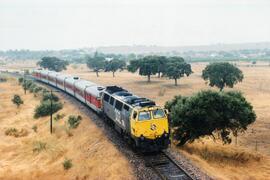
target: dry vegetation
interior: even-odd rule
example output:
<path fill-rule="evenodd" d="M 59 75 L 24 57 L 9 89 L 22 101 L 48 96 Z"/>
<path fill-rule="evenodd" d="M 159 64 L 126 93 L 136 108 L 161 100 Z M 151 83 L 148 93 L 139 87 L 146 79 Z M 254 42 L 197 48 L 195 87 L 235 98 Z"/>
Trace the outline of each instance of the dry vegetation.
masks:
<path fill-rule="evenodd" d="M 258 62 L 256 66 L 252 67 L 248 67 L 242 63 L 240 68 L 244 74 L 244 81 L 236 86 L 234 90 L 239 90 L 243 92 L 246 97 L 253 105 L 257 115 L 257 121 L 248 129 L 246 133 L 239 136 L 237 146 L 235 145 L 235 141 L 230 145 L 223 146 L 222 144 L 211 141 L 205 139 L 186 146 L 179 150 L 195 162 L 199 166 L 203 168 L 208 174 L 216 178 L 225 179 L 267 179 L 270 175 L 270 134 L 269 130 L 270 126 L 270 111 L 268 110 L 270 106 L 270 66 L 261 66 L 263 63 Z M 179 94 L 184 95 L 190 95 L 200 90 L 209 88 L 201 78 L 201 72 L 205 65 L 201 63 L 195 63 L 191 65 L 194 72 L 191 76 L 180 79 L 179 86 L 175 87 L 173 80 L 162 78 L 153 77 L 152 82 L 148 84 L 145 77 L 125 72 L 115 73 L 116 77 L 112 78 L 112 73 L 100 73 L 100 77 L 96 77 L 95 73 L 89 71 L 86 66 L 81 65 L 74 68 L 70 65 L 66 73 L 75 74 L 81 77 L 103 85 L 119 85 L 133 92 L 138 95 L 147 97 L 155 100 L 158 104 L 163 105 L 168 100 Z M 257 152 L 255 150 L 257 143 Z"/>
<path fill-rule="evenodd" d="M 67 115 L 58 120 L 54 120 L 54 135 L 49 134 L 49 117 L 34 119 L 33 116 L 34 109 L 39 103 L 39 97 L 34 98 L 33 94 L 24 94 L 22 89 L 15 80 L 9 80 L 0 84 L 0 179 L 53 179 L 134 179 L 131 168 L 128 161 L 102 133 L 88 117 L 81 113 L 77 107 L 64 102 L 64 108 L 58 113 Z M 69 115 L 81 115 L 82 119 L 80 125 L 75 129 L 68 130 L 66 123 Z M 25 103 L 18 108 L 10 101 L 15 93 L 20 95 Z M 70 137 L 69 133 L 73 134 Z M 124 166 L 125 171 L 122 171 Z"/>

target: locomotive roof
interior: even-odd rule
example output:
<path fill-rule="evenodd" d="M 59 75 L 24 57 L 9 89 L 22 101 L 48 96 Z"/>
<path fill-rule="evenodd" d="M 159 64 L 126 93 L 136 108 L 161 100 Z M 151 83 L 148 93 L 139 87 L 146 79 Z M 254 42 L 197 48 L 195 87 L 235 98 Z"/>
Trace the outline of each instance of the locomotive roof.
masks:
<path fill-rule="evenodd" d="M 125 103 L 134 107 L 146 107 L 155 106 L 155 102 L 149 99 L 141 97 L 134 95 L 121 87 L 115 86 L 107 86 L 105 90 L 105 91 L 121 101 L 125 102 Z"/>

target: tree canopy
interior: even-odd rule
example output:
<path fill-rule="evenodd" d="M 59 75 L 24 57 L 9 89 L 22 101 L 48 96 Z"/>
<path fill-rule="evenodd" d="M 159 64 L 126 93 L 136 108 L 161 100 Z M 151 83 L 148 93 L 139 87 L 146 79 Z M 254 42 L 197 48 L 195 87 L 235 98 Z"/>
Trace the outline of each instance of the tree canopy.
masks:
<path fill-rule="evenodd" d="M 123 70 L 126 66 L 126 62 L 122 60 L 117 59 L 113 59 L 111 60 L 106 62 L 105 69 L 106 72 L 111 72 L 113 73 L 113 77 L 115 77 L 115 72 L 118 70 Z"/>
<path fill-rule="evenodd" d="M 95 55 L 93 57 L 89 56 L 86 57 L 86 61 L 87 65 L 88 68 L 93 69 L 94 73 L 95 71 L 98 78 L 99 74 L 98 74 L 101 70 L 105 69 L 105 57 L 100 55 L 97 53 L 95 53 Z"/>
<path fill-rule="evenodd" d="M 52 70 L 58 72 L 63 71 L 61 70 L 66 70 L 66 67 L 69 63 L 66 61 L 60 59 L 56 57 L 43 57 L 37 64 L 42 67 L 46 69 Z"/>
<path fill-rule="evenodd" d="M 255 121 L 256 115 L 250 103 L 246 101 L 246 100 L 240 92 L 224 92 L 206 91 L 202 91 L 193 96 L 189 97 L 177 96 L 172 100 L 166 103 L 165 107 L 169 109 L 170 113 L 171 121 L 173 129 L 173 137 L 179 142 L 178 145 L 183 145 L 187 142 L 192 142 L 196 139 L 206 136 L 210 136 L 214 138 L 219 138 L 225 143 L 231 143 L 231 139 L 230 135 L 236 135 L 240 132 L 244 132 L 247 128 L 247 126 Z"/>
<path fill-rule="evenodd" d="M 213 63 L 206 66 L 202 73 L 202 77 L 204 80 L 209 81 L 209 85 L 212 87 L 214 86 L 218 87 L 221 92 L 225 86 L 227 86 L 231 88 L 237 83 L 242 81 L 244 77 L 242 72 L 240 69 L 233 65 L 229 63 L 225 62 L 221 63 Z"/>
<path fill-rule="evenodd" d="M 191 65 L 185 62 L 183 58 L 179 57 L 170 57 L 167 62 L 164 66 L 165 66 L 163 71 L 164 75 L 170 78 L 175 80 L 175 86 L 177 86 L 177 79 L 179 79 L 185 75 L 188 76 L 192 73 L 191 66 Z"/>
<path fill-rule="evenodd" d="M 14 95 L 14 96 L 12 100 L 13 103 L 18 107 L 22 104 L 24 103 L 20 96 L 18 95 Z"/>
<path fill-rule="evenodd" d="M 130 65 L 128 67 L 128 71 L 133 72 L 137 72 L 135 71 L 139 70 L 139 74 L 143 76 L 147 76 L 149 82 L 151 81 L 150 77 L 152 76 L 150 75 L 155 75 L 158 71 L 158 61 L 157 61 L 159 57 L 157 56 L 146 56 L 141 59 L 135 60 L 130 61 Z"/>

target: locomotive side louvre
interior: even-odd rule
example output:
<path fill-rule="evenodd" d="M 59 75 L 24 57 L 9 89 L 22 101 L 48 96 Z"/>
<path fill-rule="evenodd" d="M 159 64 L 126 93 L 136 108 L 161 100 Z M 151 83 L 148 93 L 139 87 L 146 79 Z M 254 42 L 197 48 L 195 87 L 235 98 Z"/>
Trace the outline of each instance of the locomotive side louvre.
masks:
<path fill-rule="evenodd" d="M 132 110 L 132 107 L 125 103 L 121 102 L 121 101 L 105 91 L 103 94 L 102 101 L 104 114 L 109 118 L 115 122 L 118 127 L 122 129 L 122 131 L 130 135 L 130 114 Z"/>

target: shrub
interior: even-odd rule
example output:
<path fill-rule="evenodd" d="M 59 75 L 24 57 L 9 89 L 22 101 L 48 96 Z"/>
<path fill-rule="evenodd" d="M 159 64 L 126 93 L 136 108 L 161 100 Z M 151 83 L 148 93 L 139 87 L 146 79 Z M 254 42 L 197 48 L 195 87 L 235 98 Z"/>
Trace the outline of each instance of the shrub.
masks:
<path fill-rule="evenodd" d="M 5 131 L 5 135 L 10 136 L 19 137 L 23 137 L 28 135 L 28 131 L 25 129 L 21 129 L 20 131 L 15 128 L 9 128 Z"/>
<path fill-rule="evenodd" d="M 20 77 L 19 79 L 18 77 L 18 81 L 21 86 L 22 82 L 23 84 L 24 78 Z"/>
<path fill-rule="evenodd" d="M 52 93 L 52 94 L 49 92 L 45 92 L 47 93 L 43 93 L 42 101 L 46 101 L 52 99 L 54 101 L 59 101 L 58 95 L 57 97 L 56 95 Z"/>
<path fill-rule="evenodd" d="M 32 149 L 34 153 L 38 153 L 44 150 L 46 150 L 47 146 L 47 143 L 39 141 L 35 141 L 33 144 L 33 149 Z"/>
<path fill-rule="evenodd" d="M 37 86 L 35 83 L 32 83 L 29 88 L 29 90 L 32 94 Z"/>
<path fill-rule="evenodd" d="M 79 114 L 77 117 L 73 115 L 72 115 L 70 116 L 69 116 L 68 120 L 69 128 L 73 128 L 73 129 L 78 127 L 78 124 L 79 126 L 81 119 L 82 121 L 82 118 Z"/>
<path fill-rule="evenodd" d="M 56 114 L 56 116 L 54 118 L 55 121 L 57 121 L 64 118 L 65 116 L 65 114 Z"/>
<path fill-rule="evenodd" d="M 61 102 L 56 102 L 52 101 L 52 108 L 51 106 L 51 102 L 49 101 L 42 101 L 41 104 L 36 107 L 35 111 L 34 118 L 37 118 L 50 115 L 52 110 L 52 113 L 54 113 L 58 111 L 63 108 L 63 106 Z"/>
<path fill-rule="evenodd" d="M 72 161 L 71 159 L 65 159 L 63 163 L 62 163 L 65 170 L 67 170 L 71 168 L 73 166 Z"/>
<path fill-rule="evenodd" d="M 0 82 L 6 82 L 8 80 L 6 78 L 2 77 L 0 77 Z"/>
<path fill-rule="evenodd" d="M 33 125 L 32 128 L 34 132 L 37 132 L 37 125 Z"/>
<path fill-rule="evenodd" d="M 176 96 L 173 100 L 166 103 L 165 107 L 171 112 L 170 116 L 172 121 L 173 133 L 173 137 L 179 142 L 178 145 L 183 145 L 187 142 L 192 142 L 196 139 L 206 136 L 210 136 L 215 138 L 215 134 L 225 143 L 231 143 L 231 134 L 235 135 L 239 132 L 244 132 L 249 124 L 253 123 L 256 119 L 256 115 L 251 104 L 247 102 L 240 92 L 223 92 L 207 91 L 203 91 L 193 96 L 189 97 Z"/>
<path fill-rule="evenodd" d="M 12 102 L 16 105 L 17 105 L 18 108 L 22 103 L 23 105 L 23 101 L 19 95 L 14 95 L 14 98 L 13 96 Z"/>
<path fill-rule="evenodd" d="M 39 86 L 36 86 L 33 91 L 35 98 L 37 95 L 37 94 L 43 90 L 43 88 Z"/>

